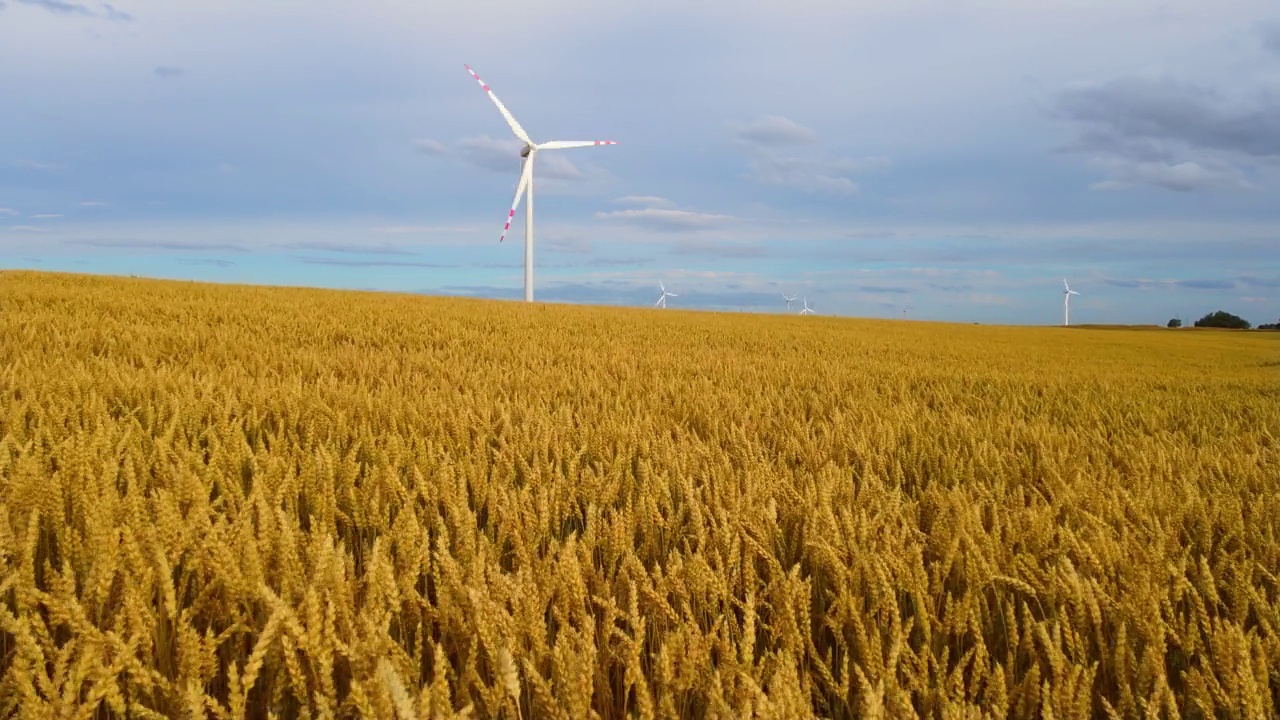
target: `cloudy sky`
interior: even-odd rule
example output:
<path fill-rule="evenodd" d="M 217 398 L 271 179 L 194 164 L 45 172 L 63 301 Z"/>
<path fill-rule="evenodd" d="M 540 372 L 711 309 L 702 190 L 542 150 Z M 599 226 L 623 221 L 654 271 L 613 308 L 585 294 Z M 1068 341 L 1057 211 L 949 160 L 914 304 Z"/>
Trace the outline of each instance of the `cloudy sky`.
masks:
<path fill-rule="evenodd" d="M 519 298 L 522 294 L 523 211 L 505 243 L 498 242 L 520 167 L 519 143 L 462 64 L 472 64 L 536 141 L 610 139 L 619 145 L 543 153 L 538 163 L 536 275 L 538 300 L 652 305 L 664 281 L 676 307 L 785 312 L 780 293 L 806 296 L 820 314 L 1039 324 L 1061 322 L 1063 276 L 1073 283 L 1073 322 L 1151 323 L 1224 309 L 1258 323 L 1280 319 L 1280 7 L 1272 0 L 885 0 L 693 0 L 421 3 L 408 0 L 183 0 L 0 0 L 0 267 Z"/>

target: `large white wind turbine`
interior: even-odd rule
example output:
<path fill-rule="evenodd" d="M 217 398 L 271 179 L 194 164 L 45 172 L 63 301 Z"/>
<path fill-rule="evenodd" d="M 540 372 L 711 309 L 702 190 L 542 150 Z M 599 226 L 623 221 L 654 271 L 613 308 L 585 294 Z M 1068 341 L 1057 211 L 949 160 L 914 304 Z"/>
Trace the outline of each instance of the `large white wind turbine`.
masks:
<path fill-rule="evenodd" d="M 1065 278 L 1063 279 L 1064 287 L 1064 326 L 1069 325 L 1069 299 L 1071 295 L 1079 295 L 1078 291 L 1071 290 Z"/>
<path fill-rule="evenodd" d="M 785 300 L 787 309 L 789 310 L 793 302 L 797 298 L 794 296 L 788 296 L 782 293 L 782 298 Z"/>
<path fill-rule="evenodd" d="M 533 302 L 533 248 L 534 244 L 533 225 L 533 166 L 537 152 L 543 150 L 553 150 L 618 144 L 614 141 L 550 141 L 542 143 L 534 143 L 525 131 L 487 85 L 469 65 L 463 65 L 485 91 L 499 110 L 515 135 L 525 145 L 520 154 L 524 158 L 513 202 L 500 241 L 504 240 L 523 196 L 527 193 L 525 228 L 524 298 L 526 302 Z"/>
<path fill-rule="evenodd" d="M 807 298 L 803 298 L 803 308 L 799 314 L 803 315 L 808 314 L 815 314 L 811 307 L 808 305 Z"/>
<path fill-rule="evenodd" d="M 665 290 L 665 287 L 661 281 L 660 286 L 662 294 L 658 301 L 655 303 L 655 307 L 666 308 L 666 297 L 678 297 L 678 295 Z"/>

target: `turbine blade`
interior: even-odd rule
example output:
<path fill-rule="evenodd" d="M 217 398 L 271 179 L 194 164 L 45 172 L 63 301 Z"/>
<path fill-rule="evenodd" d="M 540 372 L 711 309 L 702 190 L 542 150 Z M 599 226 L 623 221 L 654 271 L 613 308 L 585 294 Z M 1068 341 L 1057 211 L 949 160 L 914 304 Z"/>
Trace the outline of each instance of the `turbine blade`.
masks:
<path fill-rule="evenodd" d="M 537 145 L 537 149 L 548 149 L 548 150 L 598 146 L 603 145 L 614 145 L 619 144 L 615 141 L 603 140 L 598 140 L 594 141 L 551 141 Z"/>
<path fill-rule="evenodd" d="M 504 240 L 506 235 L 509 230 L 517 209 L 529 182 L 532 172 L 532 157 L 525 159 L 522 165 L 522 169 L 515 195 L 504 229 L 500 238 L 500 243 Z"/>
<path fill-rule="evenodd" d="M 470 66 L 464 64 L 469 73 L 475 78 L 497 107 L 518 139 L 529 145 L 534 144 L 524 130 L 487 85 Z"/>

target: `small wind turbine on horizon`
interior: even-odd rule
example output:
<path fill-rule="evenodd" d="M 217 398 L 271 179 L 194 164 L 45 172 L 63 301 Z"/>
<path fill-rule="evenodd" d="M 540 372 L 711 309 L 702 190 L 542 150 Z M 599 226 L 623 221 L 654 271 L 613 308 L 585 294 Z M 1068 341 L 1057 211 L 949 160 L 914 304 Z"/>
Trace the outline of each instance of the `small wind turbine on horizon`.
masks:
<path fill-rule="evenodd" d="M 1071 295 L 1080 295 L 1077 291 L 1072 290 L 1069 285 L 1064 277 L 1063 281 L 1064 285 L 1064 326 L 1069 326 L 1069 299 Z"/>
<path fill-rule="evenodd" d="M 784 293 L 781 297 L 785 300 L 788 311 L 791 307 L 793 302 L 796 298 L 796 296 L 788 296 Z"/>
<path fill-rule="evenodd" d="M 807 298 L 803 298 L 803 308 L 799 314 L 801 315 L 810 314 L 814 314 L 814 310 L 808 305 Z"/>
<path fill-rule="evenodd" d="M 654 306 L 665 309 L 666 307 L 666 297 L 678 297 L 678 295 L 665 290 L 665 286 L 660 281 L 660 287 L 662 291 L 662 295 Z"/>
<path fill-rule="evenodd" d="M 514 198 L 500 241 L 504 240 L 523 196 L 527 193 L 525 227 L 524 298 L 526 302 L 533 302 L 533 249 L 534 243 L 533 226 L 534 222 L 533 207 L 533 167 L 537 152 L 543 150 L 553 150 L 618 144 L 614 141 L 601 140 L 589 141 L 550 141 L 542 143 L 534 143 L 525 131 L 487 85 L 470 66 L 464 64 L 469 73 L 475 78 L 497 107 L 515 135 L 525 146 L 519 154 L 524 158 Z"/>

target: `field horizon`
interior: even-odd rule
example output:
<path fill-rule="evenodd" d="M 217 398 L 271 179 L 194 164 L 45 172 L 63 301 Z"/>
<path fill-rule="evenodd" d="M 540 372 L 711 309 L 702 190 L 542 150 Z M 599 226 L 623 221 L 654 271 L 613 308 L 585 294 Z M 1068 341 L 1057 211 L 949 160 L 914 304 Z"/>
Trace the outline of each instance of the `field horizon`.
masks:
<path fill-rule="evenodd" d="M 568 304 L 3 270 L 0 296 L 0 717 L 433 718 L 1274 717 L 1280 708 L 1280 347 L 1275 333 L 1153 333 L 1150 328 L 1022 326 Z"/>

